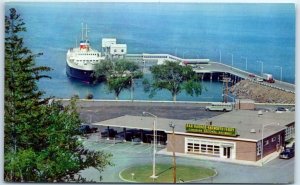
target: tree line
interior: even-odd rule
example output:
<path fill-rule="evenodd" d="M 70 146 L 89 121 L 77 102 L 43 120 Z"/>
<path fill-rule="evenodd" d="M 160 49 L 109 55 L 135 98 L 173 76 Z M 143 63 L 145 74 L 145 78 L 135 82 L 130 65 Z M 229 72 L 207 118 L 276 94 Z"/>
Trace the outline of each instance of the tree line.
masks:
<path fill-rule="evenodd" d="M 170 92 L 174 101 L 176 101 L 177 95 L 183 91 L 192 96 L 198 96 L 202 93 L 202 88 L 201 84 L 197 75 L 193 70 L 191 66 L 183 66 L 178 62 L 169 61 L 165 61 L 163 65 L 155 65 L 150 67 L 150 71 L 152 75 L 152 79 L 144 78 L 143 83 L 144 91 L 148 93 L 150 98 L 154 97 L 157 91 L 164 89 Z M 134 62 L 123 59 L 116 60 L 105 60 L 100 63 L 96 65 L 94 73 L 91 75 L 98 79 L 105 79 L 105 82 L 110 93 L 114 93 L 116 100 L 118 100 L 120 93 L 124 90 L 132 90 L 133 86 L 133 79 L 143 78 L 143 74 L 139 68 L 138 64 Z"/>

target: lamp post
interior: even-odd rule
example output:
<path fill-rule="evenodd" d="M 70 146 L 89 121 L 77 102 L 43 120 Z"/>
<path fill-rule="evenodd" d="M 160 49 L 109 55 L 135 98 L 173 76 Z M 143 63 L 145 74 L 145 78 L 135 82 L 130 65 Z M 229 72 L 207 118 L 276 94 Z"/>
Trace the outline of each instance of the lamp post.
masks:
<path fill-rule="evenodd" d="M 220 49 L 219 52 L 219 62 L 222 63 L 222 54 Z"/>
<path fill-rule="evenodd" d="M 246 63 L 246 71 L 247 69 L 247 57 L 245 57 L 241 56 L 242 59 L 245 59 Z"/>
<path fill-rule="evenodd" d="M 169 125 L 172 129 L 172 138 L 173 144 L 172 142 L 173 148 L 173 183 L 176 183 L 176 161 L 175 150 L 174 146 L 175 148 L 175 132 L 174 134 L 175 125 L 174 123 L 170 123 Z"/>
<path fill-rule="evenodd" d="M 280 81 L 282 81 L 282 67 L 280 66 L 276 66 L 274 67 L 280 68 Z"/>
<path fill-rule="evenodd" d="M 263 149 L 264 145 L 264 128 L 271 125 L 279 125 L 279 123 L 269 123 L 271 124 L 262 125 L 262 140 L 261 149 L 262 147 L 261 152 L 261 163 L 263 166 L 263 153 L 264 147 Z"/>
<path fill-rule="evenodd" d="M 156 174 L 155 171 L 155 167 L 156 163 L 155 159 L 156 149 L 156 130 L 157 116 L 151 113 L 147 112 L 143 112 L 143 115 L 146 115 L 147 114 L 155 118 L 154 122 L 153 123 L 153 141 L 154 139 L 153 148 L 153 163 L 152 176 L 149 177 L 153 178 L 153 182 L 154 180 L 154 179 L 158 177 L 159 176 L 154 175 Z"/>
<path fill-rule="evenodd" d="M 261 63 L 261 77 L 263 73 L 263 62 L 259 60 L 257 62 Z"/>
<path fill-rule="evenodd" d="M 231 54 L 231 70 L 233 66 L 233 53 L 228 53 Z"/>
<path fill-rule="evenodd" d="M 184 60 L 184 55 L 189 52 L 187 51 L 186 50 L 183 54 L 183 58 Z"/>

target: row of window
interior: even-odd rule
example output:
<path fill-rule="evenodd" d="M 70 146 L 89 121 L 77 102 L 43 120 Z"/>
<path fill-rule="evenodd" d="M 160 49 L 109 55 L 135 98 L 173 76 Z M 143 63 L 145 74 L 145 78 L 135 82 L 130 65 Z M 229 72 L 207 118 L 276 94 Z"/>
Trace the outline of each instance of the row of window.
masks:
<path fill-rule="evenodd" d="M 232 107 L 232 105 L 230 104 L 213 104 L 210 106 L 215 107 Z"/>
<path fill-rule="evenodd" d="M 76 60 L 76 62 L 98 62 L 100 60 Z"/>
<path fill-rule="evenodd" d="M 80 53 L 77 55 L 85 55 L 83 56 L 90 55 L 91 57 L 91 55 L 95 56 L 99 56 L 99 53 Z"/>
<path fill-rule="evenodd" d="M 144 56 L 144 58 L 167 58 L 167 56 Z"/>
<path fill-rule="evenodd" d="M 122 54 L 124 51 L 124 49 L 121 49 Z M 117 49 L 114 49 L 114 52 L 117 52 Z"/>
<path fill-rule="evenodd" d="M 195 143 L 187 143 L 187 152 L 190 153 L 208 154 L 213 155 L 219 155 L 220 153 L 220 146 L 218 145 L 204 144 L 200 144 L 202 145 Z"/>
<path fill-rule="evenodd" d="M 290 126 L 286 128 L 285 133 L 285 141 L 286 141 L 292 138 L 294 134 L 294 127 Z"/>
<path fill-rule="evenodd" d="M 269 144 L 269 140 L 268 139 L 264 139 L 264 146 L 267 146 Z M 276 141 L 277 139 L 276 135 L 275 137 L 272 137 L 271 140 L 272 143 Z M 278 137 L 280 137 L 279 135 Z"/>

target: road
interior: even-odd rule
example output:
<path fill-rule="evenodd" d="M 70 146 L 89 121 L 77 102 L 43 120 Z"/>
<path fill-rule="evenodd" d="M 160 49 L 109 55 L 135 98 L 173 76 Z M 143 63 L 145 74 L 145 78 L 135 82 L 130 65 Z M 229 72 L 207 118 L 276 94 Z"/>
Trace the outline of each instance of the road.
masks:
<path fill-rule="evenodd" d="M 230 73 L 236 76 L 242 77 L 242 78 L 251 80 L 255 82 L 257 81 L 252 80 L 255 79 L 250 77 L 249 76 L 250 72 L 245 71 L 234 67 L 229 66 L 225 64 L 215 62 L 211 62 L 208 64 L 199 64 L 200 68 L 199 68 L 193 70 L 197 73 L 204 73 L 219 72 L 223 72 Z M 293 84 L 288 83 L 280 81 L 276 79 L 275 83 L 261 82 L 256 82 L 262 85 L 270 86 L 279 89 L 283 89 L 287 91 L 295 92 L 295 85 Z M 262 76 L 255 75 L 258 77 L 262 78 Z"/>

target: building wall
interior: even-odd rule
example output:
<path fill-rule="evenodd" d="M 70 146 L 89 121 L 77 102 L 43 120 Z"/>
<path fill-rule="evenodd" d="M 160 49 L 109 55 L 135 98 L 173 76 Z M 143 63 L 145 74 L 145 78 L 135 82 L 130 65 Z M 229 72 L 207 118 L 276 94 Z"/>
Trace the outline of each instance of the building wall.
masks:
<path fill-rule="evenodd" d="M 185 153 L 185 137 L 182 135 L 176 135 L 175 133 L 175 151 L 181 153 Z M 172 134 L 167 134 L 167 142 L 168 140 L 167 147 L 167 151 L 172 152 L 173 150 L 173 141 Z"/>
<path fill-rule="evenodd" d="M 238 99 L 237 98 L 235 105 L 235 109 L 242 110 L 253 110 L 255 109 L 255 105 L 254 103 L 256 102 L 252 101 L 245 101 L 241 99 L 242 100 Z"/>
<path fill-rule="evenodd" d="M 236 159 L 239 160 L 256 161 L 256 142 L 238 141 L 236 141 Z"/>
<path fill-rule="evenodd" d="M 284 130 L 280 132 L 268 137 L 263 140 L 264 143 L 263 148 L 263 157 L 264 157 L 276 151 L 279 151 L 282 146 L 284 146 L 285 131 Z M 261 157 L 261 155 L 258 155 L 257 158 L 258 161 Z"/>
<path fill-rule="evenodd" d="M 231 142 L 235 143 L 235 149 L 233 150 L 236 153 L 231 155 L 235 156 L 235 159 L 239 160 L 256 161 L 256 142 L 238 141 L 230 139 L 218 139 L 207 137 L 201 137 L 182 135 L 176 135 L 175 133 L 175 151 L 181 153 L 185 153 L 185 139 L 186 137 L 191 138 L 198 138 L 207 140 L 218 141 Z M 168 152 L 172 152 L 173 151 L 172 142 L 172 134 L 167 134 L 167 142 L 168 140 L 167 146 L 167 150 Z M 221 155 L 222 153 L 222 148 L 221 150 Z"/>

